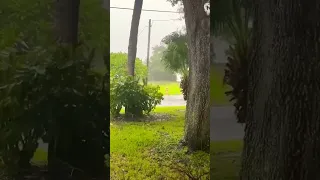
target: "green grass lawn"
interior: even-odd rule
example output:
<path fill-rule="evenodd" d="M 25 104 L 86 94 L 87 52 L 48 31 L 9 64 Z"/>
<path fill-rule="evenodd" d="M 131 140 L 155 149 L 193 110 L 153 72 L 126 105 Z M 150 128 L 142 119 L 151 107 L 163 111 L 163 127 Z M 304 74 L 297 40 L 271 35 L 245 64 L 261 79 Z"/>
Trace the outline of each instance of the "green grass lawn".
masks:
<path fill-rule="evenodd" d="M 211 142 L 211 143 L 210 149 L 211 147 L 210 153 L 211 165 L 210 163 L 211 168 L 210 173 L 211 179 L 236 180 L 240 179 L 239 178 L 238 174 L 240 169 L 240 157 L 242 149 L 242 141 L 236 140 L 235 141 L 231 141 Z"/>
<path fill-rule="evenodd" d="M 179 82 L 162 81 L 153 81 L 149 83 L 151 84 L 160 86 L 160 92 L 164 94 L 165 95 L 180 95 L 181 93 L 180 85 Z M 168 88 L 168 93 L 166 92 L 166 88 Z"/>
<path fill-rule="evenodd" d="M 223 71 L 214 67 L 212 69 L 211 67 L 210 80 L 210 96 L 211 104 L 216 105 L 228 105 L 230 104 L 229 99 L 225 94 L 225 93 L 228 89 L 228 87 L 224 85 L 223 84 Z"/>
<path fill-rule="evenodd" d="M 185 155 L 185 148 L 179 149 L 178 143 L 183 136 L 184 128 L 184 117 L 185 107 L 157 107 L 152 115 L 158 118 L 152 121 L 112 121 L 110 126 L 111 130 L 111 158 L 110 162 L 111 166 L 111 179 L 148 179 L 152 180 L 157 179 L 188 179 L 183 173 L 179 173 L 177 169 L 188 171 L 187 169 L 191 167 L 191 171 L 196 177 L 196 174 L 202 174 L 206 171 L 209 172 L 209 165 L 210 161 L 209 154 L 203 152 L 199 152 L 191 155 Z"/>

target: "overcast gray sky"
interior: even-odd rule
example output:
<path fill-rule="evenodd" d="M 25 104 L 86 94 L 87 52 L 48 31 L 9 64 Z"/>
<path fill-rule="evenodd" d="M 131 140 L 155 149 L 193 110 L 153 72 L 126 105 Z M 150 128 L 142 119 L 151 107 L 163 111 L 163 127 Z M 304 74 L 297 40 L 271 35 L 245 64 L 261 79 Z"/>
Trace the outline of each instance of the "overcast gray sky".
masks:
<path fill-rule="evenodd" d="M 139 30 L 139 34 L 137 48 L 137 57 L 145 60 L 147 55 L 148 21 L 149 19 L 154 20 L 171 20 L 169 21 L 154 21 L 152 25 L 151 32 L 150 51 L 152 54 L 152 47 L 159 45 L 163 37 L 177 30 L 182 30 L 185 24 L 184 20 L 175 20 L 181 18 L 183 14 L 175 13 L 164 13 L 156 12 L 142 11 L 140 21 Z M 127 52 L 132 15 L 132 10 L 110 9 L 110 48 L 111 52 Z M 178 7 L 172 7 L 170 3 L 165 0 L 144 0 L 143 5 L 143 9 L 161 10 L 170 11 L 178 11 Z M 134 8 L 134 0 L 110 0 L 110 7 L 117 7 Z"/>

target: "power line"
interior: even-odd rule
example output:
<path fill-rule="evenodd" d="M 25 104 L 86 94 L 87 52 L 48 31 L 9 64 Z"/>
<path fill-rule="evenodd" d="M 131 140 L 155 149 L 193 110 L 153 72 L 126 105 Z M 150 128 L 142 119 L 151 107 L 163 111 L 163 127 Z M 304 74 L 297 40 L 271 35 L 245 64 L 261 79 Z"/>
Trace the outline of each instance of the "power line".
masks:
<path fill-rule="evenodd" d="M 154 21 L 181 21 L 183 19 L 160 19 L 158 20 L 151 20 Z"/>
<path fill-rule="evenodd" d="M 157 21 L 181 21 L 181 19 L 161 19 L 163 20 L 160 19 L 158 20 L 152 20 L 152 26 L 154 22 Z"/>
<path fill-rule="evenodd" d="M 158 20 L 151 20 L 151 25 L 153 25 L 154 21 L 181 21 L 181 19 L 160 19 Z M 144 26 L 142 30 L 138 33 L 138 38 L 140 36 L 145 29 L 145 28 L 149 26 L 147 25 L 145 26 Z"/>
<path fill-rule="evenodd" d="M 146 9 L 142 9 L 142 11 L 156 12 L 163 13 L 182 13 L 177 11 L 172 11 L 158 10 Z M 114 9 L 129 10 L 133 10 L 133 8 L 118 7 L 110 7 L 110 9 Z"/>

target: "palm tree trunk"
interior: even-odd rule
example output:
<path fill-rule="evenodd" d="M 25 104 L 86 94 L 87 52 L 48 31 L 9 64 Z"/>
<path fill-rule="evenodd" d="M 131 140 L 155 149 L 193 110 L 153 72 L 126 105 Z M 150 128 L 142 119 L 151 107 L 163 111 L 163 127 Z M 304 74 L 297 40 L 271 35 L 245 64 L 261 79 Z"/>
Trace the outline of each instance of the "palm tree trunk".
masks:
<path fill-rule="evenodd" d="M 140 19 L 143 2 L 143 0 L 135 0 L 134 8 L 132 17 L 130 33 L 128 51 L 128 61 L 127 65 L 128 71 L 128 75 L 133 76 L 134 76 L 135 60 L 136 58 L 137 46 L 138 32 Z"/>

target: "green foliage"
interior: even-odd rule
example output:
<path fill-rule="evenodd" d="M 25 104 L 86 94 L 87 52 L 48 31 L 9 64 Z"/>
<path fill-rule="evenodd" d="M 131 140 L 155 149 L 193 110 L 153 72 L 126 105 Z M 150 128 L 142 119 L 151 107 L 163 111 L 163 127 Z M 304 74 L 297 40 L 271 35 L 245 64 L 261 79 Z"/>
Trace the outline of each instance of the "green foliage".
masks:
<path fill-rule="evenodd" d="M 120 79 L 127 76 L 128 75 L 127 70 L 127 61 L 128 57 L 126 53 L 110 53 L 110 78 L 112 79 L 116 78 L 120 78 Z M 137 58 L 135 62 L 135 77 L 141 80 L 147 77 L 147 69 L 146 65 L 143 64 L 142 60 L 141 60 Z"/>
<path fill-rule="evenodd" d="M 0 49 L 10 46 L 18 40 L 21 39 L 28 42 L 31 45 L 40 45 L 45 46 L 52 43 L 55 38 L 53 28 L 54 23 L 55 1 L 53 0 L 30 0 L 26 1 L 22 0 L 1 0 L 0 5 Z M 99 47 L 98 51 L 101 51 L 109 45 L 109 14 L 107 10 L 102 7 L 102 2 L 99 0 L 81 0 L 80 6 L 79 23 L 79 29 L 80 39 L 85 40 L 87 45 L 91 47 Z"/>
<path fill-rule="evenodd" d="M 55 39 L 53 28 L 54 23 L 55 1 L 51 0 L 32 0 L 28 1 L 18 0 L 13 1 L 3 0 L 0 4 L 0 49 L 5 51 L 0 51 L 0 162 L 5 164 L 9 173 L 16 174 L 22 168 L 27 168 L 37 146 L 39 137 L 52 144 L 58 141 L 57 148 L 57 158 L 72 166 L 82 170 L 89 174 L 101 175 L 102 171 L 105 171 L 104 154 L 108 154 L 109 145 L 108 136 L 109 112 L 104 112 L 109 106 L 109 87 L 106 82 L 109 78 L 109 71 L 105 74 L 97 73 L 93 66 L 105 67 L 93 61 L 103 62 L 102 52 L 109 47 L 109 12 L 102 8 L 101 0 L 83 0 L 80 5 L 79 30 L 80 38 L 86 43 L 74 52 L 70 49 L 58 48 L 53 44 Z M 96 53 L 90 50 L 93 46 L 98 46 Z M 93 154 L 89 160 L 86 153 Z M 105 64 L 110 67 L 108 57 Z M 22 145 L 20 149 L 18 144 Z"/>
<path fill-rule="evenodd" d="M 185 101 L 186 99 L 187 101 L 188 89 L 188 83 L 189 85 L 188 75 L 184 75 L 186 76 L 183 76 L 180 83 L 180 87 Z"/>
<path fill-rule="evenodd" d="M 167 46 L 165 51 L 163 53 L 162 61 L 166 67 L 168 69 L 172 71 L 173 72 L 183 74 L 183 75 L 188 73 L 188 67 L 189 69 L 188 62 L 188 51 L 186 35 L 180 32 L 174 32 L 169 35 L 163 38 L 162 42 Z"/>
<path fill-rule="evenodd" d="M 139 79 L 134 77 L 128 76 L 127 77 L 115 80 L 111 82 L 110 95 L 111 100 L 110 103 L 110 111 L 113 116 L 118 116 L 122 107 L 125 107 L 126 115 L 141 116 L 144 114 L 149 114 L 163 99 L 163 94 L 159 92 L 159 86 L 154 86 L 148 85 L 146 86 L 139 83 Z"/>
<path fill-rule="evenodd" d="M 167 49 L 163 46 L 156 46 L 153 48 L 153 52 L 151 58 L 150 56 L 149 73 L 149 81 L 176 81 L 176 75 L 171 71 L 166 69 L 166 68 L 161 60 L 163 55 L 163 52 Z"/>
<path fill-rule="evenodd" d="M 9 0 L 1 0 L 0 5 L 0 43 L 0 49 L 12 45 L 17 39 L 21 38 L 31 44 L 37 43 L 38 45 L 42 44 L 47 43 L 53 40 L 52 35 L 53 31 L 52 27 L 53 21 L 51 17 L 53 14 L 53 0 L 32 0 L 28 1 L 18 0 L 13 1 Z"/>
<path fill-rule="evenodd" d="M 230 86 L 231 90 L 226 92 L 226 96 L 227 95 L 231 97 L 230 101 L 235 101 L 234 105 L 236 109 L 235 111 L 239 123 L 245 123 L 247 104 L 248 78 L 247 74 L 248 70 L 248 62 L 250 57 L 251 45 L 251 30 L 249 27 L 249 23 L 248 19 L 250 11 L 241 12 L 241 5 L 234 2 L 233 15 L 228 19 L 228 27 L 233 31 L 231 31 L 235 39 L 235 43 L 230 47 L 226 53 L 228 56 L 228 61 L 226 65 L 224 80 L 224 83 Z M 241 16 L 243 13 L 247 15 Z"/>
<path fill-rule="evenodd" d="M 4 143 L 0 150 L 0 155 L 5 164 L 14 169 L 21 168 L 20 162 L 24 153 L 26 157 L 23 163 L 28 164 L 37 146 L 37 142 L 39 138 L 45 139 L 51 139 L 50 143 L 56 143 L 55 156 L 65 163 L 82 170 L 88 175 L 93 177 L 106 175 L 107 168 L 105 167 L 104 156 L 109 153 L 108 129 L 109 113 L 105 111 L 109 106 L 109 89 L 102 75 L 94 72 L 91 68 L 95 52 L 94 50 L 89 50 L 83 47 L 79 47 L 73 52 L 65 48 L 53 48 L 50 52 L 51 56 L 45 58 L 38 56 L 32 61 L 28 61 L 29 53 L 20 55 L 15 51 L 6 52 L 10 55 L 0 60 L 8 63 L 13 69 L 2 69 L 3 75 L 8 71 L 14 75 L 12 79 L 2 84 L 0 94 L 1 95 L 0 102 L 0 133 L 5 135 Z M 30 52 L 37 51 L 39 55 L 45 50 L 41 48 L 30 48 Z M 23 60 L 15 64 L 10 64 L 10 60 L 16 59 Z M 16 149 L 19 143 L 23 144 L 22 150 Z M 89 158 L 84 158 L 88 153 L 94 155 Z M 25 137 L 29 137 L 30 142 L 27 144 Z"/>
<path fill-rule="evenodd" d="M 80 6 L 79 23 L 80 36 L 79 39 L 83 39 L 86 40 L 86 44 L 90 46 L 91 47 L 100 47 L 99 51 L 103 50 L 103 48 L 109 47 L 109 43 L 110 39 L 109 36 L 110 32 L 109 23 L 110 19 L 109 18 L 109 9 L 105 9 L 102 7 L 102 3 L 103 4 L 101 0 L 81 0 Z"/>
<path fill-rule="evenodd" d="M 249 8 L 253 5 L 246 0 L 216 0 L 212 6 L 210 8 L 210 22 L 211 30 L 214 35 L 218 35 L 225 34 L 225 31 L 227 31 L 229 36 L 231 31 L 233 37 L 234 36 L 236 35 L 234 31 L 242 30 L 247 28 L 248 27 L 243 27 L 239 29 L 234 29 L 233 25 L 231 25 L 235 23 L 238 25 L 244 25 L 240 22 L 244 20 L 248 22 L 252 17 L 252 8 Z M 243 24 L 247 24 L 249 23 L 245 23 Z M 242 26 L 237 26 L 240 27 Z"/>

